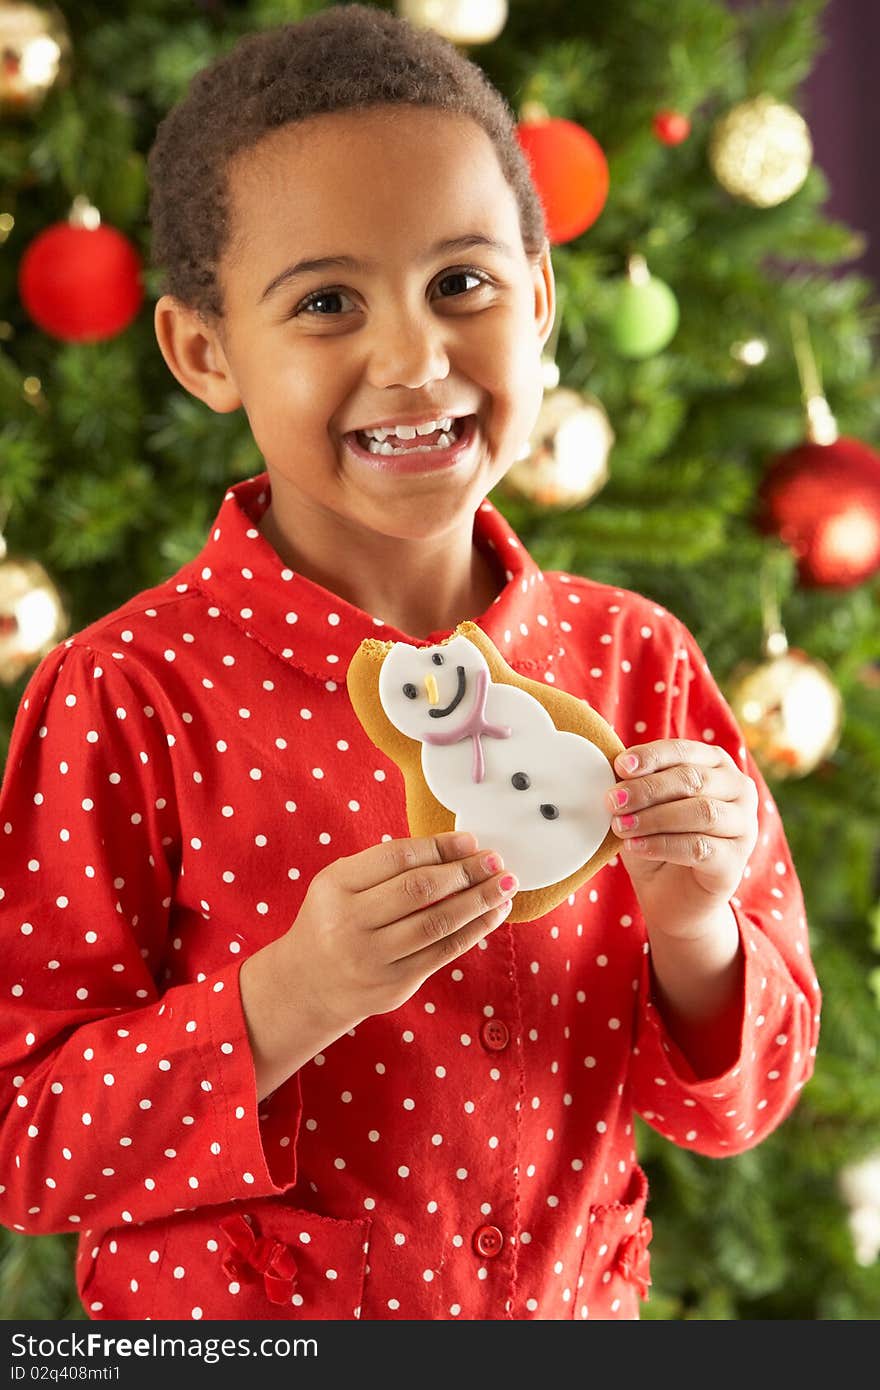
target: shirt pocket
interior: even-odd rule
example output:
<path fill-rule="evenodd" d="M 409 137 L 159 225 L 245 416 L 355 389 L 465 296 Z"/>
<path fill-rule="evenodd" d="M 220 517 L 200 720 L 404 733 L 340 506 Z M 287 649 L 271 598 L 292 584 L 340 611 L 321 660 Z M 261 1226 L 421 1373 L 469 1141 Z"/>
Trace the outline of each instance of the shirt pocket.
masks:
<path fill-rule="evenodd" d="M 274 1198 L 204 1209 L 164 1222 L 112 1231 L 105 1236 L 80 1296 L 87 1314 L 95 1319 L 226 1320 L 356 1319 L 360 1316 L 371 1220 L 331 1218 L 285 1205 Z"/>
<path fill-rule="evenodd" d="M 640 1300 L 648 1298 L 650 1283 L 650 1259 L 651 1221 L 644 1216 L 648 1193 L 647 1178 L 642 1169 L 635 1164 L 623 1200 L 591 1207 L 586 1242 L 582 1257 L 572 1313 L 573 1319 L 638 1319 Z"/>

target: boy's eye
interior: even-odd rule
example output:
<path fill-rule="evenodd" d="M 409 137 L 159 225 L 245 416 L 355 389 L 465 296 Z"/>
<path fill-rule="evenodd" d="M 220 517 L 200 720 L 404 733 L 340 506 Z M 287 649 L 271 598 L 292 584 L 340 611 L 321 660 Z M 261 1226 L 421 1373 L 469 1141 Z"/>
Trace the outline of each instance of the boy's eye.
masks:
<path fill-rule="evenodd" d="M 325 289 L 310 293 L 297 307 L 295 313 L 304 312 L 323 302 L 343 299 L 348 297 L 342 291 L 333 289 Z M 329 314 L 318 311 L 312 316 L 329 316 L 338 311 L 331 310 Z"/>
<path fill-rule="evenodd" d="M 295 308 L 289 317 L 294 317 L 302 313 L 307 316 L 320 317 L 330 317 L 337 316 L 341 310 L 332 307 L 328 310 L 319 308 L 320 304 L 348 299 L 351 304 L 350 297 L 340 289 L 327 287 L 311 292 Z M 441 293 L 440 298 L 457 298 L 489 282 L 489 277 L 483 272 L 468 268 L 463 268 L 444 272 L 434 284 L 440 286 L 447 285 L 451 282 L 471 280 L 476 281 L 476 285 L 455 289 L 450 293 Z"/>
<path fill-rule="evenodd" d="M 487 277 L 476 271 L 467 269 L 462 269 L 445 273 L 437 283 L 441 285 L 450 281 L 469 279 L 473 279 L 477 280 L 478 284 L 483 284 L 487 282 Z M 467 292 L 467 286 L 464 291 L 460 290 L 444 297 L 453 297 L 457 293 Z"/>

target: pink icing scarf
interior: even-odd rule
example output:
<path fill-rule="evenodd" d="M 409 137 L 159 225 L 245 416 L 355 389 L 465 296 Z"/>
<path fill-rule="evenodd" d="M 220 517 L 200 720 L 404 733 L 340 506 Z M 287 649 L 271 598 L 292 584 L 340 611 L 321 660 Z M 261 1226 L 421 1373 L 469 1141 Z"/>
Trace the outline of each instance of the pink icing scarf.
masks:
<path fill-rule="evenodd" d="M 485 775 L 485 761 L 481 740 L 482 735 L 498 738 L 509 738 L 512 733 L 511 727 L 491 725 L 486 721 L 485 714 L 489 680 L 487 672 L 481 668 L 476 672 L 475 698 L 472 710 L 459 727 L 441 732 L 425 734 L 423 742 L 435 746 L 449 746 L 470 736 L 473 747 L 472 781 L 483 782 Z"/>

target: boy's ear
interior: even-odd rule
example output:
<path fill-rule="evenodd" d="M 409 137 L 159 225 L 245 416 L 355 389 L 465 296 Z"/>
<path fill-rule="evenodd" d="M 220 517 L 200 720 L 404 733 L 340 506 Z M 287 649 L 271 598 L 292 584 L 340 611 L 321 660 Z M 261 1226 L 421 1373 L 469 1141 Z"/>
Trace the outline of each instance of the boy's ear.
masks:
<path fill-rule="evenodd" d="M 555 278 L 551 257 L 551 250 L 549 242 L 546 238 L 539 258 L 533 267 L 535 298 L 535 322 L 542 349 L 546 344 L 554 325 L 556 313 L 556 301 Z"/>
<path fill-rule="evenodd" d="M 160 296 L 155 308 L 154 327 L 158 344 L 168 368 L 184 388 L 219 413 L 229 413 L 243 404 L 218 333 L 199 314 L 170 295 Z"/>

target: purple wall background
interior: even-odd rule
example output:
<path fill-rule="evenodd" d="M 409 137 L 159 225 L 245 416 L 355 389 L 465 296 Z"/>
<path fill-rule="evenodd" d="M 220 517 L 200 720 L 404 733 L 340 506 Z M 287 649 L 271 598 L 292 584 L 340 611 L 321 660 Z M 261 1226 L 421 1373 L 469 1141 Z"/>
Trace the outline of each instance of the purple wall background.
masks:
<path fill-rule="evenodd" d="M 863 255 L 840 265 L 840 273 L 860 272 L 871 279 L 876 290 L 880 291 L 880 181 L 876 173 L 880 159 L 880 0 L 829 0 L 820 20 L 825 44 L 801 90 L 798 105 L 809 125 L 814 148 L 814 163 L 823 171 L 830 188 L 824 211 L 832 218 L 863 234 L 866 244 Z M 748 7 L 749 0 L 728 0 L 732 8 Z"/>
<path fill-rule="evenodd" d="M 875 288 L 880 288 L 880 182 L 876 175 L 880 156 L 880 101 L 877 94 L 880 77 L 880 3 L 876 0 L 830 0 L 821 20 L 826 45 L 802 90 L 801 109 L 809 124 L 814 145 L 814 161 L 827 177 L 830 189 L 825 211 L 863 234 L 868 239 L 864 255 L 844 265 L 846 271 L 857 270 L 871 277 Z"/>

